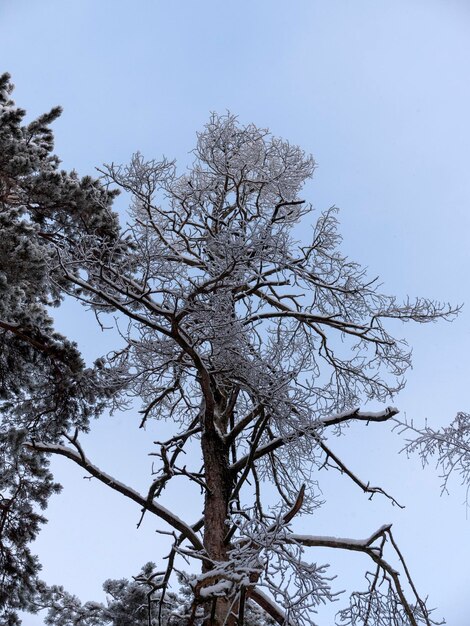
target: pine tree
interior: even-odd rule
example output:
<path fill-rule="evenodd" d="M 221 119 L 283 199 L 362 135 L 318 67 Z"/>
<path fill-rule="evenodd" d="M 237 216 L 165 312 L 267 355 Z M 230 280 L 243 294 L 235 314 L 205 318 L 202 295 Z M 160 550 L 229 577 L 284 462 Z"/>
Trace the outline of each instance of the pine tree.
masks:
<path fill-rule="evenodd" d="M 252 125 L 241 126 L 233 115 L 213 116 L 197 140 L 194 163 L 186 174 L 178 175 L 172 161 L 146 161 L 139 153 L 124 167 L 108 166 L 100 181 L 59 170 L 49 125 L 59 113 L 58 109 L 23 127 L 24 112 L 13 106 L 8 75 L 1 79 L 1 180 L 0 298 L 2 421 L 1 559 L 4 623 L 15 624 L 14 610 L 49 606 L 49 625 L 200 624 L 207 626 L 270 623 L 313 625 L 313 610 L 336 597 L 327 569 L 310 561 L 309 550 L 318 547 L 359 551 L 370 559 L 369 587 L 352 595 L 348 606 L 337 615 L 340 624 L 435 624 L 413 584 L 388 525 L 362 540 L 295 534 L 290 526 L 294 516 L 311 513 L 320 503 L 312 476 L 327 462 L 367 493 L 390 495 L 360 480 L 335 452 L 328 438 L 351 422 L 388 422 L 399 412 L 391 406 L 377 412 L 359 410 L 364 401 L 388 402 L 403 386 L 403 377 L 410 364 L 410 350 L 387 330 L 388 320 L 426 322 L 455 315 L 454 308 L 423 299 L 402 303 L 380 292 L 378 283 L 341 253 L 336 208 L 315 217 L 312 208 L 299 195 L 315 164 L 302 150 Z M 47 466 L 50 455 L 60 455 L 85 469 L 89 474 L 171 527 L 173 539 L 165 569 L 157 571 L 149 564 L 134 581 L 107 581 L 108 605 L 82 603 L 59 587 L 48 588 L 38 580 L 38 564 L 27 548 L 44 519 L 35 512 L 57 488 Z M 151 452 L 162 464 L 143 495 L 114 479 L 88 459 L 78 437 L 106 405 L 122 409 L 130 396 L 142 404 L 140 426 L 161 418 L 174 424 L 174 434 Z M 126 344 L 87 369 L 75 344 L 55 332 L 48 308 L 59 304 L 65 293 L 82 301 L 100 318 L 116 314 L 128 324 L 119 334 Z M 202 519 L 186 522 L 160 504 L 159 497 L 178 477 L 201 494 Z M 128 229 L 122 233 L 111 209 L 115 188 L 132 194 Z M 187 581 L 180 596 L 171 593 L 170 585 L 182 557 L 200 565 L 200 573 Z M 310 239 L 297 243 L 293 229 L 299 223 L 312 227 Z M 264 495 L 267 482 L 275 486 L 280 501 L 271 504 Z M 399 558 L 403 568 L 402 577 L 388 561 L 387 550 Z M 200 452 L 184 465 L 180 457 L 190 446 Z"/>
<path fill-rule="evenodd" d="M 37 559 L 31 555 L 28 545 L 37 535 L 44 518 L 37 510 L 45 507 L 49 496 L 60 488 L 50 473 L 47 455 L 35 452 L 23 445 L 26 440 L 59 441 L 63 431 L 87 430 L 90 418 L 101 411 L 102 401 L 91 370 L 87 369 L 76 346 L 54 330 L 50 309 L 59 304 L 63 296 L 60 275 L 49 270 L 54 257 L 54 238 L 58 232 L 72 244 L 76 242 L 82 228 L 111 237 L 117 230 L 115 217 L 108 211 L 113 197 L 90 178 L 79 180 L 77 176 L 59 170 L 59 161 L 53 154 L 53 137 L 49 125 L 61 114 L 58 107 L 27 125 L 22 125 L 25 112 L 15 106 L 10 97 L 12 86 L 6 73 L 0 79 L 0 393 L 2 426 L 0 434 L 0 607 L 5 607 L 4 623 L 15 624 L 14 609 L 31 607 L 39 566 Z"/>

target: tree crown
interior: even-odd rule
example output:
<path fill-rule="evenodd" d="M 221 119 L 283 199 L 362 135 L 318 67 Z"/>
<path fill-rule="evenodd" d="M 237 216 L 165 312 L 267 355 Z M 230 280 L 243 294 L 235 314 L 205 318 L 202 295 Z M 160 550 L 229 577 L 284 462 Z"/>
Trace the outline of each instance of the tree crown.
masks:
<path fill-rule="evenodd" d="M 147 161 L 137 153 L 128 166 L 107 166 L 98 180 L 58 170 L 49 124 L 59 113 L 58 108 L 25 127 L 21 125 L 24 113 L 11 103 L 8 76 L 1 78 L 0 153 L 9 157 L 0 163 L 1 226 L 6 235 L 0 241 L 1 274 L 0 325 L 3 341 L 0 367 L 2 386 L 2 455 L 11 469 L 3 475 L 2 499 L 5 522 L 1 553 L 12 600 L 2 599 L 7 611 L 38 606 L 38 595 L 49 598 L 51 624 L 84 623 L 120 622 L 121 601 L 135 605 L 137 585 L 108 584 L 118 598 L 111 609 L 78 603 L 59 589 L 46 592 L 37 581 L 38 565 L 26 547 L 43 520 L 33 512 L 57 488 L 47 467 L 49 455 L 62 455 L 87 470 L 94 477 L 170 525 L 174 538 L 165 572 L 145 571 L 149 602 L 148 620 L 177 619 L 167 608 L 170 579 L 180 557 L 202 562 L 202 573 L 191 581 L 186 623 L 241 624 L 255 604 L 278 623 L 311 624 L 312 610 L 335 597 L 325 567 L 304 561 L 304 549 L 319 546 L 364 552 L 375 565 L 366 592 L 353 594 L 350 607 L 338 615 L 343 624 L 367 623 L 374 611 L 386 623 L 432 624 L 430 615 L 413 584 L 388 525 L 363 540 L 297 535 L 289 526 L 294 516 L 319 505 L 314 472 L 323 464 L 332 464 L 369 494 L 386 492 L 361 481 L 332 450 L 327 435 L 352 421 L 388 421 L 398 412 L 392 406 L 378 412 L 359 411 L 361 401 L 387 401 L 401 389 L 411 356 L 406 344 L 390 334 L 390 320 L 425 322 L 452 317 L 457 309 L 425 299 L 401 302 L 382 293 L 377 280 L 342 254 L 335 207 L 317 216 L 300 195 L 304 182 L 313 175 L 315 164 L 302 150 L 252 125 L 242 126 L 232 114 L 214 115 L 198 137 L 192 166 L 181 176 L 170 160 Z M 77 437 L 106 404 L 123 409 L 130 396 L 142 401 L 140 427 L 155 418 L 173 421 L 176 433 L 151 452 L 161 462 L 144 496 L 107 474 L 88 459 Z M 48 308 L 67 294 L 85 303 L 100 319 L 114 317 L 121 345 L 87 369 L 75 344 L 55 332 Z M 201 492 L 203 518 L 188 524 L 157 501 L 174 477 L 183 477 Z M 115 188 L 131 194 L 129 222 L 122 230 L 112 209 Z M 384 559 L 386 542 L 402 564 L 414 601 L 408 601 L 396 570 Z M 265 501 L 266 484 L 272 483 L 280 502 Z M 200 451 L 181 466 L 181 457 L 192 445 Z M 29 531 L 18 531 L 20 510 Z M 313 222 L 309 236 L 300 227 Z"/>

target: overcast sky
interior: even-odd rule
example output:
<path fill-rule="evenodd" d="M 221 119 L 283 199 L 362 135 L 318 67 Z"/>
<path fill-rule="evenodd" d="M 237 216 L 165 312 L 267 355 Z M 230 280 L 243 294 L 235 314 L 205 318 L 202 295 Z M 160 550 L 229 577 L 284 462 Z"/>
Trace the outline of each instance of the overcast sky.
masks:
<path fill-rule="evenodd" d="M 470 302 L 470 209 L 470 3 L 466 0 L 265 0 L 172 0 L 0 0 L 0 71 L 9 71 L 16 85 L 15 100 L 33 117 L 60 103 L 65 111 L 55 126 L 56 150 L 66 168 L 89 174 L 103 162 L 126 162 L 136 149 L 148 157 L 176 157 L 183 168 L 191 161 L 189 150 L 211 111 L 236 113 L 243 123 L 254 122 L 312 152 L 319 166 L 304 195 L 319 209 L 339 205 L 345 251 L 383 279 L 384 289 L 401 297 L 422 295 L 455 303 Z M 387 488 L 408 507 L 403 512 L 380 500 L 371 502 L 330 472 L 322 483 L 328 505 L 304 526 L 306 532 L 364 537 L 383 523 L 392 521 L 419 588 L 452 626 L 468 626 L 468 563 L 470 559 L 470 521 L 462 504 L 466 492 L 455 480 L 451 495 L 440 497 L 439 478 L 433 467 L 421 472 L 419 462 L 397 455 L 403 441 L 382 427 L 353 429 L 338 445 L 362 477 Z M 100 598 L 103 579 L 134 575 L 144 562 L 164 557 L 165 540 L 156 534 L 152 524 L 135 531 L 139 511 L 88 480 L 64 462 L 54 463 L 59 481 L 63 472 L 65 492 L 50 503 L 48 524 L 37 543 L 47 582 L 59 582 L 84 599 Z M 414 365 L 405 391 L 394 401 L 403 414 L 419 423 L 444 424 L 459 410 L 469 410 L 470 309 L 466 307 L 457 321 L 422 327 L 404 326 L 401 332 L 414 348 Z M 102 419 L 87 443 L 90 458 L 136 487 L 147 485 L 149 463 L 144 452 L 155 433 L 138 431 L 135 414 Z M 111 339 L 97 334 L 93 318 L 69 304 L 58 315 L 57 326 L 76 340 L 90 360 L 113 346 Z M 183 513 L 189 506 L 180 493 L 175 506 Z M 41 624 L 41 618 L 26 617 L 25 626 Z M 347 577 L 358 564 L 348 556 Z M 325 561 L 324 553 L 312 558 Z"/>

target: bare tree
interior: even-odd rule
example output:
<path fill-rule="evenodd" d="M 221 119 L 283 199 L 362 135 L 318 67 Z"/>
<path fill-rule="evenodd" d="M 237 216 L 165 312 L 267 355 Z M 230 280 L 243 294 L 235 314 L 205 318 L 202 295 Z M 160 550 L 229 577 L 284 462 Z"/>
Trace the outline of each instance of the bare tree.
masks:
<path fill-rule="evenodd" d="M 175 425 L 175 433 L 150 451 L 159 464 L 145 493 L 138 493 L 90 461 L 79 440 L 80 424 L 67 425 L 52 436 L 39 419 L 28 426 L 23 448 L 42 459 L 54 454 L 66 457 L 113 490 L 134 501 L 143 514 L 153 515 L 170 525 L 172 542 L 165 570 L 146 573 L 153 607 L 148 620 L 205 625 L 244 624 L 246 607 L 256 605 L 279 624 L 313 625 L 313 610 L 336 598 L 326 566 L 314 564 L 315 547 L 361 552 L 371 560 L 367 590 L 352 595 L 349 606 L 337 614 L 340 624 L 435 624 L 416 589 L 389 525 L 358 539 L 295 534 L 290 525 L 295 515 L 309 514 L 319 505 L 315 472 L 325 463 L 335 467 L 367 493 L 392 497 L 358 477 L 338 456 L 328 438 L 352 422 L 387 422 L 399 412 L 391 406 L 374 413 L 358 408 L 366 401 L 386 402 L 402 388 L 411 357 L 406 345 L 387 331 L 388 320 L 426 322 L 454 316 L 455 309 L 423 299 L 402 303 L 380 292 L 378 282 L 341 254 L 335 207 L 314 218 L 313 209 L 298 194 L 314 170 L 314 161 L 301 150 L 252 125 L 240 126 L 233 115 L 213 116 L 198 138 L 192 167 L 181 176 L 170 161 L 147 161 L 138 153 L 128 166 L 107 166 L 94 200 L 101 216 L 100 227 L 74 226 L 79 236 L 70 237 L 54 214 L 41 223 L 41 239 L 47 242 L 49 278 L 55 290 L 79 299 L 91 308 L 104 328 L 114 316 L 124 346 L 97 361 L 86 385 L 122 410 L 130 396 L 141 400 L 140 428 L 152 420 L 165 419 Z M 184 479 L 201 493 L 201 519 L 183 520 L 158 502 L 163 490 Z M 190 580 L 191 596 L 185 612 L 168 617 L 166 604 L 171 577 L 181 558 L 200 563 L 200 574 Z M 118 188 L 131 195 L 130 221 L 123 233 L 104 228 L 109 202 L 104 190 Z M 275 487 L 279 502 L 272 502 L 271 492 L 268 484 Z"/>

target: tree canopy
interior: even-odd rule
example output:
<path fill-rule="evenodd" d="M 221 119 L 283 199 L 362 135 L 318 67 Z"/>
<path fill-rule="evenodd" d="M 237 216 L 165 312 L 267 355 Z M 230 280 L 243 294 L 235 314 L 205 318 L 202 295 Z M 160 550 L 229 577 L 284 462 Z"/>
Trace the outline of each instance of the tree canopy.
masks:
<path fill-rule="evenodd" d="M 198 137 L 192 166 L 180 175 L 174 162 L 149 160 L 137 153 L 127 166 L 107 165 L 98 179 L 60 171 L 49 124 L 61 113 L 58 108 L 24 126 L 24 112 L 13 104 L 8 74 L 0 79 L 0 385 L 1 393 L 0 600 L 5 624 L 17 624 L 16 610 L 50 609 L 45 622 L 52 625 L 197 624 L 315 624 L 315 610 L 336 597 L 329 570 L 313 561 L 316 547 L 362 552 L 370 559 L 366 590 L 355 592 L 337 617 L 337 624 L 436 624 L 414 584 L 388 524 L 361 539 L 296 534 L 290 525 L 295 516 L 311 514 L 322 503 L 316 486 L 318 469 L 328 463 L 367 493 L 393 497 L 361 480 L 342 460 L 329 440 L 352 422 L 388 422 L 399 412 L 392 405 L 373 412 L 362 406 L 369 401 L 388 403 L 401 388 L 411 363 L 408 345 L 390 332 L 395 320 L 423 323 L 455 316 L 456 308 L 424 299 L 400 301 L 382 292 L 378 281 L 342 253 L 336 207 L 319 214 L 299 194 L 316 167 L 313 159 L 298 148 L 253 125 L 242 126 L 234 115 L 213 115 Z M 49 587 L 39 579 L 39 563 L 28 547 L 45 520 L 40 510 L 59 488 L 48 467 L 52 455 L 64 456 L 113 490 L 135 502 L 142 515 L 153 515 L 170 528 L 169 553 L 164 565 L 148 563 L 133 581 L 107 581 L 108 605 L 82 602 L 59 587 Z M 82 447 L 79 436 L 104 409 L 125 410 L 131 397 L 142 405 L 137 426 L 143 428 L 152 420 L 167 420 L 175 427 L 171 438 L 148 445 L 158 467 L 149 475 L 148 492 L 137 492 L 95 465 Z M 116 349 L 87 367 L 76 345 L 55 331 L 51 312 L 66 296 L 81 301 L 104 327 L 115 321 Z M 183 480 L 200 499 L 201 519 L 184 520 L 158 502 L 162 492 Z M 111 205 L 118 190 L 131 196 L 127 225 L 121 227 Z M 179 596 L 170 590 L 178 571 L 183 587 Z M 180 573 L 185 560 L 197 574 Z"/>

